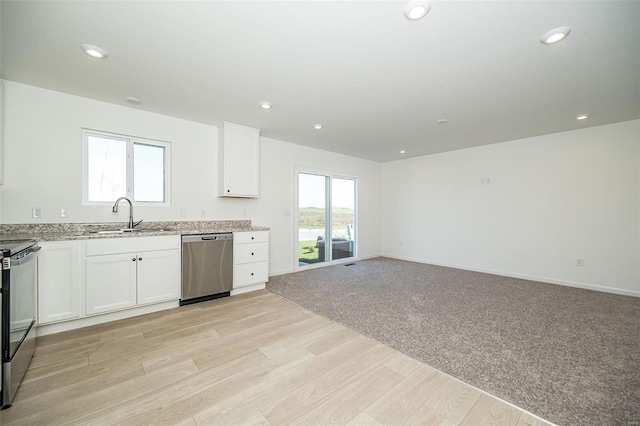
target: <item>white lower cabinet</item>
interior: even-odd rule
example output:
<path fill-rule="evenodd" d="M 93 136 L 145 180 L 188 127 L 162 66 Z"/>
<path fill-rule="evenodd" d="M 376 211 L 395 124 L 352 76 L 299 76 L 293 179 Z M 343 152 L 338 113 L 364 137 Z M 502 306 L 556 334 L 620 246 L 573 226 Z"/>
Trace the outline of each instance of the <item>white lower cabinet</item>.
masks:
<path fill-rule="evenodd" d="M 42 248 L 38 254 L 38 324 L 45 324 L 78 318 L 82 315 L 81 310 L 81 277 L 82 273 L 81 250 L 81 241 L 63 241 L 61 242 L 44 242 L 38 243 Z"/>
<path fill-rule="evenodd" d="M 99 314 L 159 302 L 178 299 L 180 294 L 180 236 L 168 236 L 164 237 L 151 237 L 93 240 L 87 242 L 86 273 L 86 315 Z"/>
<path fill-rule="evenodd" d="M 265 283 L 268 279 L 268 262 L 259 262 L 257 263 L 253 263 L 234 266 L 234 288 L 246 286 L 259 283 Z"/>
<path fill-rule="evenodd" d="M 87 257 L 86 262 L 86 311 L 87 315 L 97 314 L 136 306 L 136 281 L 137 259 L 136 254 L 115 254 Z"/>
<path fill-rule="evenodd" d="M 110 238 L 39 243 L 42 248 L 38 255 L 38 324 L 50 333 L 100 323 L 102 318 L 125 318 L 133 312 L 144 313 L 176 306 L 180 297 L 181 277 L 181 235 L 166 236 Z M 234 232 L 234 274 L 232 295 L 265 288 L 269 273 L 269 231 Z"/>
<path fill-rule="evenodd" d="M 139 254 L 137 266 L 137 301 L 138 305 L 153 303 L 180 298 L 181 268 L 181 257 L 180 246 L 176 249 L 157 251 L 150 251 Z"/>
<path fill-rule="evenodd" d="M 263 288 L 268 279 L 268 231 L 254 231 L 250 232 L 238 232 L 234 233 L 234 271 L 233 286 L 235 295 L 246 290 L 255 290 Z"/>

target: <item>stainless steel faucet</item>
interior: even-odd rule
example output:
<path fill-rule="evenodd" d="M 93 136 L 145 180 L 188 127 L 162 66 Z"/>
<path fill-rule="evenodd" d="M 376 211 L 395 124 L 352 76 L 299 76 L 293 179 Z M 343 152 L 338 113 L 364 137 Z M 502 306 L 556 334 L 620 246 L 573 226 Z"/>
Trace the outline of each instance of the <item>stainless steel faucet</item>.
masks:
<path fill-rule="evenodd" d="M 119 202 L 123 200 L 127 201 L 129 204 L 130 208 L 130 212 L 128 225 L 128 229 L 131 230 L 140 223 L 142 222 L 142 220 L 138 221 L 139 222 L 134 223 L 133 218 L 133 206 L 132 201 L 125 197 L 121 197 L 116 200 L 112 210 L 115 213 L 119 212 L 118 211 Z"/>

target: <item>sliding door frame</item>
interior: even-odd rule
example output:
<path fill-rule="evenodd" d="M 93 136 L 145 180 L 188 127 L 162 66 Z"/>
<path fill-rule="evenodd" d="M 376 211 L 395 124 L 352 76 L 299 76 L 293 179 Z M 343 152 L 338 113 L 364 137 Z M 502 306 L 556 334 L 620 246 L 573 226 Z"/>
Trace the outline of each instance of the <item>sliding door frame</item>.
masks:
<path fill-rule="evenodd" d="M 347 175 L 333 172 L 323 171 L 316 169 L 296 166 L 294 169 L 294 203 L 293 207 L 294 215 L 293 225 L 294 229 L 294 248 L 293 252 L 294 260 L 294 271 L 306 270 L 347 263 L 358 260 L 359 232 L 358 180 L 357 176 Z M 328 236 L 325 240 L 325 248 L 328 252 L 331 260 L 327 262 L 320 262 L 303 266 L 300 266 L 298 249 L 299 245 L 299 176 L 301 173 L 321 176 L 329 178 L 329 183 L 330 189 L 328 193 L 325 188 L 326 212 L 326 228 Z M 354 181 L 354 221 L 353 228 L 355 236 L 353 240 L 354 243 L 353 256 L 351 257 L 334 260 L 331 255 L 332 251 L 332 232 L 331 213 L 332 209 L 331 202 L 331 196 L 333 191 L 332 178 L 346 179 Z"/>

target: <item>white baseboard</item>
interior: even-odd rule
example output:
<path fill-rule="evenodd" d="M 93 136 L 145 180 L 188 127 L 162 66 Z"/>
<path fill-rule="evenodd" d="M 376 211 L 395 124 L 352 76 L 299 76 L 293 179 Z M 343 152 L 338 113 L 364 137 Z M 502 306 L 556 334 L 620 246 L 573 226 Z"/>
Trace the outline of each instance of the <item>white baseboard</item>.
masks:
<path fill-rule="evenodd" d="M 336 263 L 318 264 L 310 267 L 308 266 L 303 269 L 296 270 L 292 268 L 291 269 L 283 270 L 275 272 L 270 272 L 268 276 L 276 276 L 283 275 L 296 272 L 301 272 L 299 271 L 331 266 L 333 266 L 345 263 L 355 262 L 363 260 L 370 259 L 383 256 L 379 254 L 373 254 L 375 255 L 360 256 L 354 259 L 353 258 L 345 260 L 346 261 Z"/>
<path fill-rule="evenodd" d="M 265 283 L 260 283 L 258 284 L 250 285 L 233 289 L 230 293 L 231 296 L 242 294 L 249 292 L 265 289 Z"/>
<path fill-rule="evenodd" d="M 133 317 L 150 313 L 174 308 L 179 306 L 179 300 L 165 302 L 146 306 L 98 315 L 72 320 L 57 323 L 41 325 L 37 326 L 37 336 L 42 336 L 86 327 Z"/>
<path fill-rule="evenodd" d="M 621 295 L 629 296 L 640 297 L 640 291 L 633 291 L 611 287 L 588 284 L 583 283 L 538 276 L 522 274 L 479 268 L 471 268 L 466 266 L 439 262 L 389 254 L 383 254 L 380 256 L 401 260 L 446 267 L 503 276 L 507 277 L 523 279 L 558 285 L 591 290 Z"/>
<path fill-rule="evenodd" d="M 357 260 L 364 260 L 371 259 L 383 256 L 384 255 L 378 254 L 373 254 L 375 255 L 371 255 L 359 256 Z"/>
<path fill-rule="evenodd" d="M 179 307 L 179 300 L 165 302 L 129 309 L 77 319 L 73 319 L 55 323 L 40 325 L 37 328 L 37 336 L 43 336 L 72 330 L 110 322 L 174 308 Z M 231 296 L 237 295 L 253 291 L 261 290 L 265 288 L 265 283 L 261 283 L 240 288 L 230 291 Z"/>
<path fill-rule="evenodd" d="M 293 269 L 289 269 L 287 270 L 283 270 L 275 272 L 271 272 L 270 271 L 269 276 L 274 276 L 283 275 L 291 273 L 295 272 L 294 271 Z"/>

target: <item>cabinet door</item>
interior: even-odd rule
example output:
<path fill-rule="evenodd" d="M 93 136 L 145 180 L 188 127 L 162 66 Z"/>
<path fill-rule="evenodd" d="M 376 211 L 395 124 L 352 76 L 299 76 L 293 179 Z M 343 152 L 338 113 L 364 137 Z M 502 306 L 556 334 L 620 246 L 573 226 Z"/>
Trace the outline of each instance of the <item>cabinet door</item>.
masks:
<path fill-rule="evenodd" d="M 136 306 L 136 274 L 137 256 L 133 254 L 115 254 L 113 255 L 92 256 L 86 258 L 86 309 L 87 315 L 102 313 Z"/>
<path fill-rule="evenodd" d="M 0 79 L 0 155 L 3 151 L 4 139 L 4 83 Z M 3 169 L 3 165 L 4 161 L 0 161 L 0 185 L 4 184 L 3 183 L 3 175 L 4 177 Z"/>
<path fill-rule="evenodd" d="M 38 255 L 38 324 L 45 324 L 80 317 L 80 270 L 81 266 L 80 253 L 80 244 L 77 240 L 69 242 L 43 242 L 39 244 L 42 248 Z"/>
<path fill-rule="evenodd" d="M 224 177 L 223 196 L 240 197 L 258 197 L 259 185 L 259 129 L 224 122 L 224 155 L 223 171 Z"/>
<path fill-rule="evenodd" d="M 137 263 L 138 267 L 137 276 L 138 280 L 137 291 L 137 296 L 138 304 L 147 304 L 170 300 L 179 299 L 181 282 L 180 277 L 181 259 L 180 250 L 177 249 L 173 250 L 168 250 L 144 252 L 139 253 Z"/>

